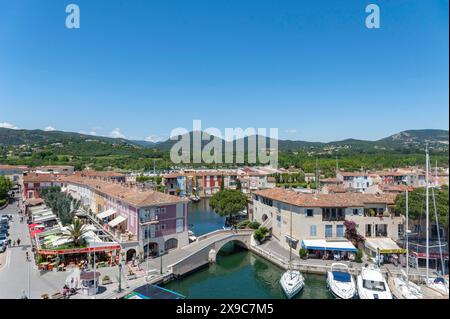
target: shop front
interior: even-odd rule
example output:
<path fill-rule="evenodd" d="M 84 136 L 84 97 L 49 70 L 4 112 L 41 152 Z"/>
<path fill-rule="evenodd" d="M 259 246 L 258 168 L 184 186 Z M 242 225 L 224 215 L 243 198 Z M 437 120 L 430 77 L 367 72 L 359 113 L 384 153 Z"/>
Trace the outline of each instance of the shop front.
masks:
<path fill-rule="evenodd" d="M 346 240 L 335 240 L 315 239 L 313 240 L 302 240 L 301 246 L 308 251 L 308 257 L 313 258 L 323 259 L 330 260 L 354 260 L 357 249 L 350 241 Z"/>
<path fill-rule="evenodd" d="M 385 237 L 379 238 L 366 238 L 365 243 L 365 248 L 366 252 L 375 262 L 384 263 L 392 263 L 396 265 L 400 264 L 404 265 L 406 258 L 405 259 L 406 249 L 400 248 L 392 239 Z"/>

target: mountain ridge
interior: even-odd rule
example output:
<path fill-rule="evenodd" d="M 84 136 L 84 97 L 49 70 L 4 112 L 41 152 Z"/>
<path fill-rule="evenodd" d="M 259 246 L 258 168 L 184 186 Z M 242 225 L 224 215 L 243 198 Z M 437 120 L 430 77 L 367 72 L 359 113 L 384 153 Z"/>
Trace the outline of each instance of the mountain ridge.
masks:
<path fill-rule="evenodd" d="M 440 129 L 418 129 L 416 130 L 408 130 L 399 132 L 378 140 L 362 140 L 353 138 L 349 138 L 342 140 L 327 142 L 313 142 L 301 140 L 278 140 L 278 149 L 284 151 L 313 150 L 321 149 L 325 151 L 340 149 L 367 150 L 375 150 L 414 149 L 423 148 L 427 143 L 431 149 L 437 149 L 441 151 L 448 150 L 449 138 L 449 131 Z M 154 149 L 161 151 L 168 151 L 178 141 L 169 139 L 158 142 L 154 142 L 139 140 L 130 140 L 123 138 L 116 138 L 62 131 L 51 131 L 18 129 L 0 128 L 0 146 L 7 147 L 25 145 L 51 145 L 61 143 L 72 143 L 95 142 L 105 146 L 133 148 Z M 247 147 L 249 136 L 243 138 Z M 193 132 L 189 132 L 191 144 Z M 210 141 L 202 141 L 202 146 Z M 225 145 L 226 141 L 222 139 L 221 144 Z M 270 138 L 266 136 L 266 142 L 269 142 Z M 238 140 L 233 140 L 234 146 Z"/>

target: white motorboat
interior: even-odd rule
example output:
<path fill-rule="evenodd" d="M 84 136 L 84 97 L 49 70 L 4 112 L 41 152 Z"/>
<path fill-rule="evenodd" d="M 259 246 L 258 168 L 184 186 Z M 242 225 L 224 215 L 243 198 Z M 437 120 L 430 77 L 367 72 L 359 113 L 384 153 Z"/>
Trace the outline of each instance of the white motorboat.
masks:
<path fill-rule="evenodd" d="M 281 276 L 280 283 L 284 292 L 288 299 L 292 298 L 296 295 L 303 289 L 304 285 L 304 278 L 300 272 L 300 271 L 292 269 L 292 248 L 291 243 L 289 243 L 290 253 L 288 270 Z M 290 212 L 290 238 L 292 238 L 292 206 Z"/>
<path fill-rule="evenodd" d="M 429 278 L 428 285 L 429 287 L 434 289 L 444 294 L 449 294 L 449 283 L 447 279 L 443 277 L 438 277 L 434 278 Z"/>
<path fill-rule="evenodd" d="M 191 201 L 195 203 L 199 202 L 201 200 L 199 196 L 195 195 L 191 195 L 190 198 Z"/>
<path fill-rule="evenodd" d="M 304 286 L 304 278 L 300 272 L 301 271 L 293 270 L 290 269 L 284 273 L 281 278 L 280 281 L 281 286 L 287 298 L 290 299 L 292 298 L 300 292 Z"/>
<path fill-rule="evenodd" d="M 367 265 L 361 269 L 361 274 L 357 276 L 357 291 L 360 299 L 392 299 L 392 295 L 388 285 L 380 270 L 377 266 L 373 264 L 369 265 L 365 264 Z"/>
<path fill-rule="evenodd" d="M 189 242 L 194 242 L 198 239 L 197 238 L 193 232 L 194 231 L 188 230 L 188 236 Z"/>
<path fill-rule="evenodd" d="M 352 299 L 356 294 L 356 285 L 355 281 L 353 277 L 348 270 L 348 265 L 341 263 L 333 263 L 331 266 L 331 270 L 327 272 L 327 286 L 330 290 L 337 298 L 346 299 Z"/>

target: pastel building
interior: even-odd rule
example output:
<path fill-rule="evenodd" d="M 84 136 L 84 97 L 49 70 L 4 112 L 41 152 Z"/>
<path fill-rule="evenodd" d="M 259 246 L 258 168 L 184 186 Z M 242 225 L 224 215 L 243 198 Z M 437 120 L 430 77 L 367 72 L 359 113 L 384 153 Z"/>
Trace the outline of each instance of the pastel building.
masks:
<path fill-rule="evenodd" d="M 123 184 L 76 176 L 64 176 L 59 179 L 67 193 L 80 201 L 84 209 L 108 232 L 119 242 L 122 248 L 126 253 L 126 259 L 130 260 L 142 253 L 146 256 L 157 256 L 168 250 L 188 245 L 188 230 L 187 217 L 188 209 L 187 205 L 188 201 L 175 196 L 151 190 L 143 190 Z"/>
<path fill-rule="evenodd" d="M 344 220 L 356 222 L 358 234 L 364 237 L 376 240 L 380 239 L 394 241 L 398 240 L 403 231 L 403 217 L 394 213 L 394 203 L 395 195 L 387 194 L 382 195 L 355 193 L 311 194 L 300 193 L 287 189 L 275 188 L 258 191 L 253 194 L 253 209 L 254 219 L 272 229 L 272 236 L 276 239 L 286 248 L 292 247 L 298 249 L 301 242 L 305 240 L 340 241 L 345 241 L 345 231 Z M 291 211 L 292 213 L 292 237 L 290 233 Z"/>

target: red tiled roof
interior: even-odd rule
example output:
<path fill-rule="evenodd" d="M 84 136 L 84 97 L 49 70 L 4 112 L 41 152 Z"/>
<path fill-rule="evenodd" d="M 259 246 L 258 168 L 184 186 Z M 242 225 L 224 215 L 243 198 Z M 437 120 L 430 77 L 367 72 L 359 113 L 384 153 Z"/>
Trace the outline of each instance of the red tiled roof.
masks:
<path fill-rule="evenodd" d="M 390 205 L 394 203 L 395 197 L 390 194 L 386 194 L 380 195 L 376 194 L 348 193 L 315 194 L 309 194 L 299 193 L 292 190 L 277 188 L 267 189 L 255 192 L 254 194 L 262 196 L 267 198 L 302 207 L 358 207 L 368 203 L 377 204 L 386 204 Z"/>
<path fill-rule="evenodd" d="M 60 177 L 58 181 L 86 186 L 93 190 L 121 200 L 133 206 L 140 207 L 152 206 L 156 205 L 188 202 L 188 200 L 175 196 L 152 190 L 141 190 L 134 187 L 128 187 L 124 184 L 109 182 L 69 175 L 69 176 Z"/>

